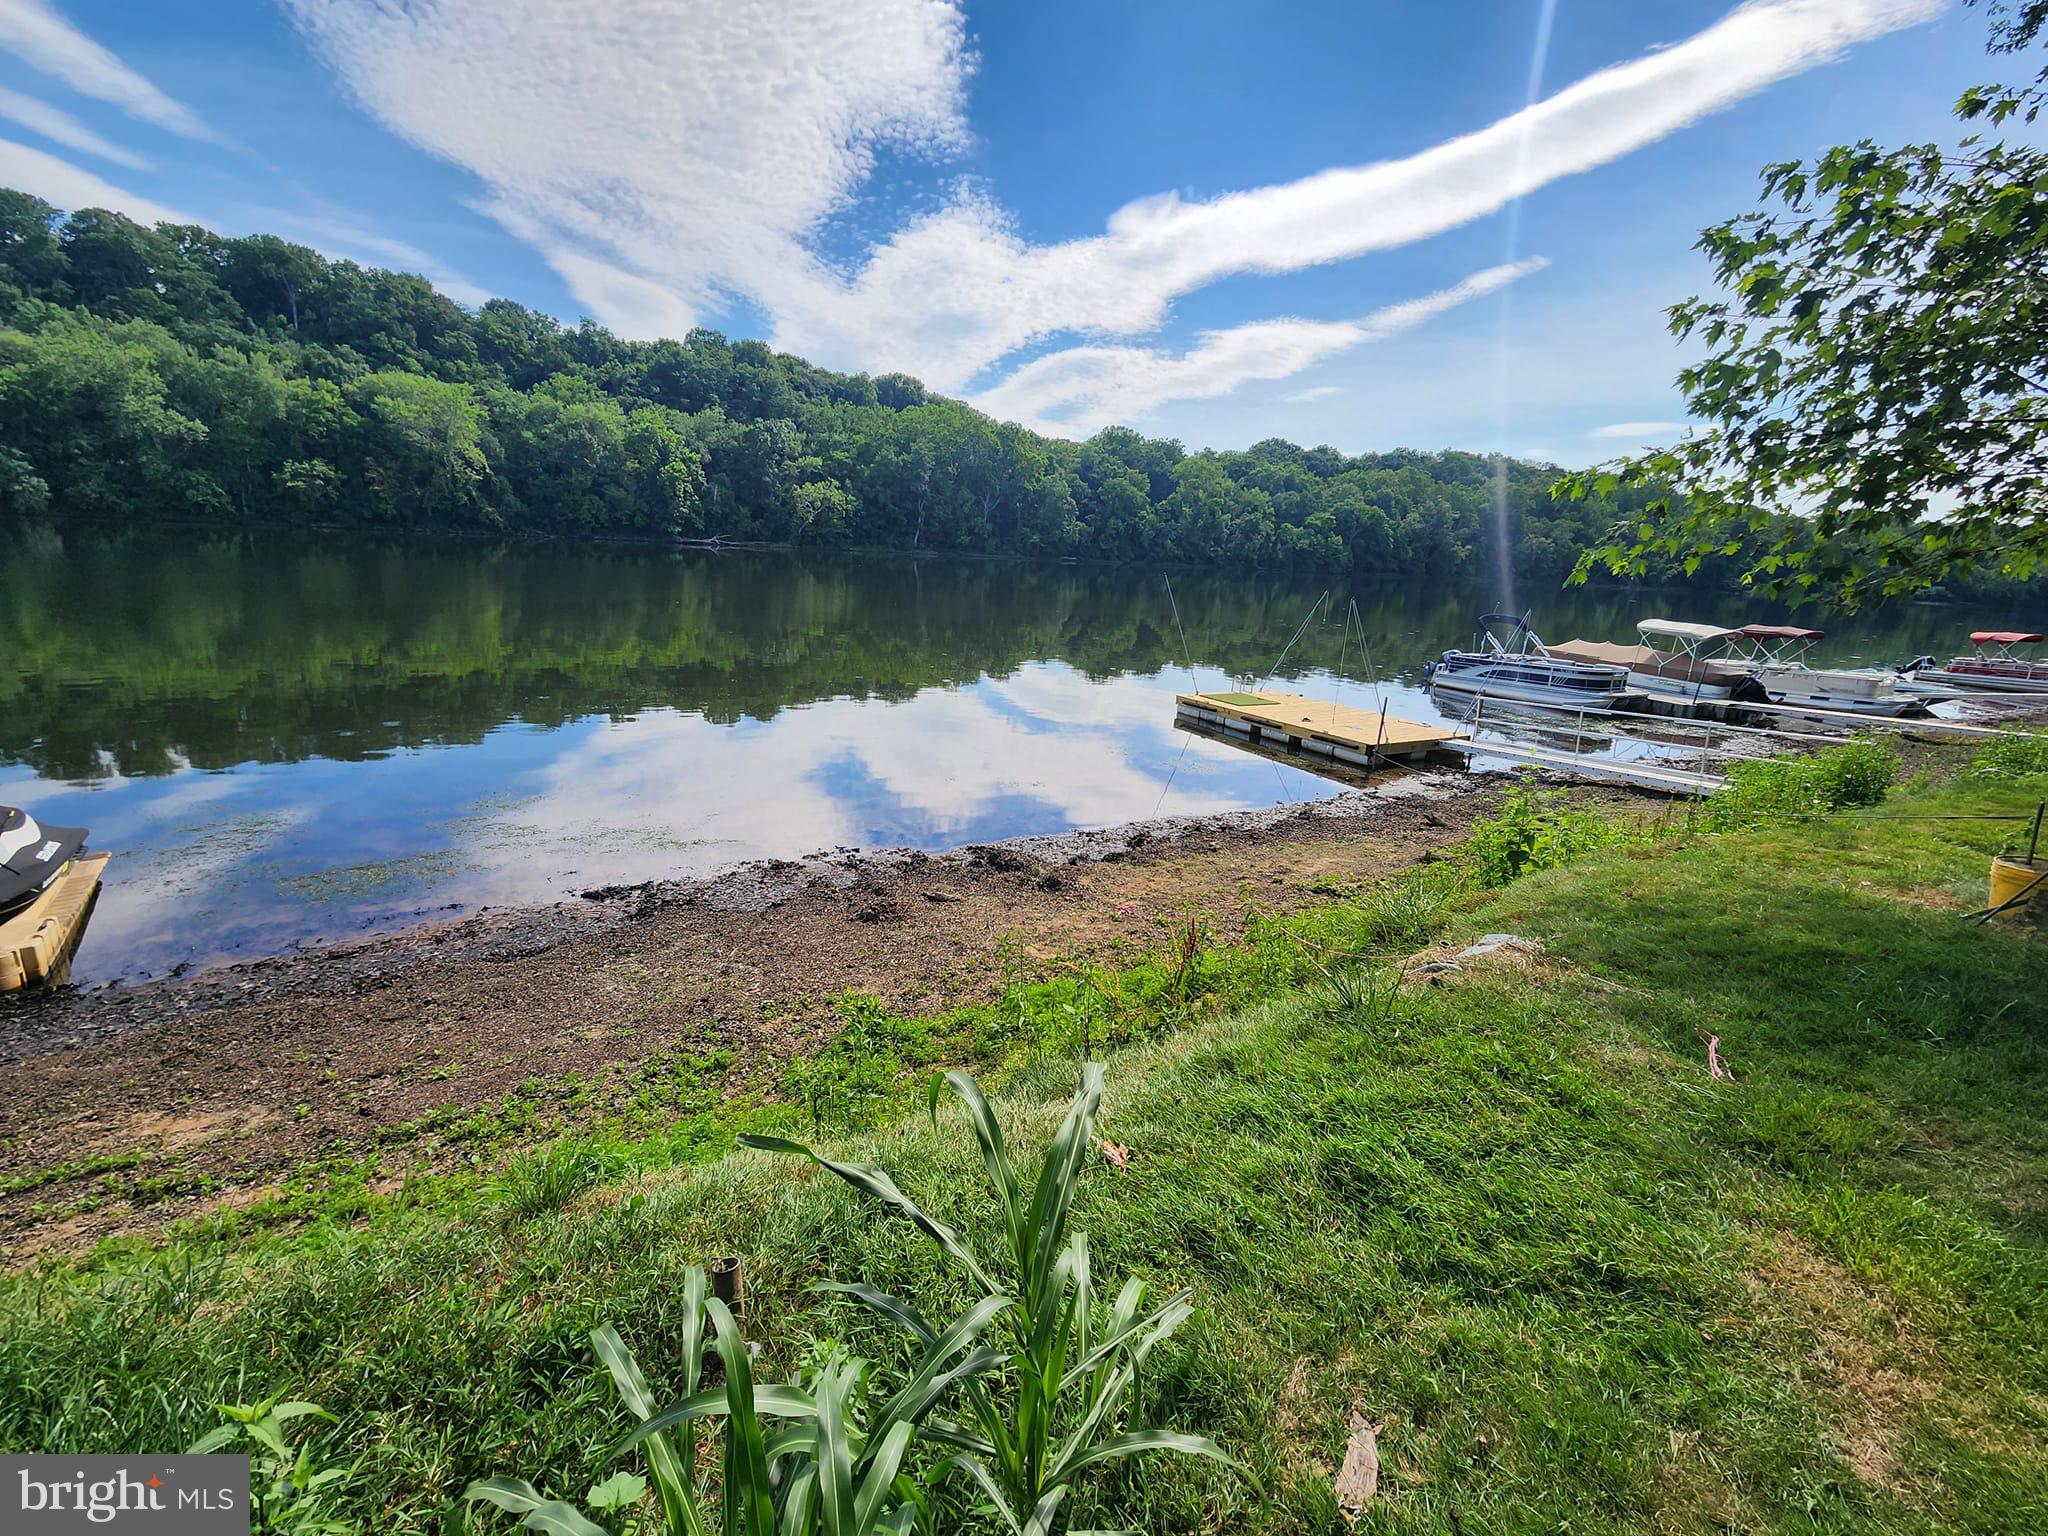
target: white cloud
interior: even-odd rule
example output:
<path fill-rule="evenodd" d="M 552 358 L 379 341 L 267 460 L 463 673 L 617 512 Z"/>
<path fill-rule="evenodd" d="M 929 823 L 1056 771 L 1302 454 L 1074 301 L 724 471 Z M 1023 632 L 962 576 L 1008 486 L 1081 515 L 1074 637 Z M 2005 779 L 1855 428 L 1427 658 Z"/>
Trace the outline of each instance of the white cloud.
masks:
<path fill-rule="evenodd" d="M 110 209 L 146 225 L 162 222 L 189 223 L 198 221 L 165 205 L 111 184 L 94 174 L 60 158 L 15 142 L 0 138 L 0 184 L 36 195 L 66 211 L 92 207 Z"/>
<path fill-rule="evenodd" d="M 287 0 L 293 14 L 371 112 L 413 143 L 476 172 L 488 189 L 480 205 L 540 248 L 606 321 L 642 327 L 664 313 L 649 289 L 666 289 L 673 316 L 751 288 L 751 275 L 802 262 L 802 240 L 843 207 L 885 147 L 932 150 L 966 143 L 961 92 L 970 65 L 961 13 L 946 0 L 673 0 Z"/>
<path fill-rule="evenodd" d="M 655 281 L 572 250 L 551 250 L 549 260 L 590 315 L 605 318 L 606 324 L 630 340 L 644 341 L 683 337 L 696 323 L 690 307 L 675 291 Z"/>
<path fill-rule="evenodd" d="M 1190 203 L 1173 194 L 1137 200 L 1112 214 L 1102 235 L 1050 245 L 1030 244 L 999 205 L 969 185 L 878 244 L 850 271 L 819 257 L 814 238 L 854 201 L 883 145 L 944 152 L 966 141 L 962 97 L 972 63 L 959 10 L 947 0 L 288 0 L 295 15 L 371 112 L 416 144 L 473 171 L 486 183 L 485 206 L 580 279 L 579 296 L 622 324 L 666 323 L 642 282 L 673 293 L 683 312 L 747 301 L 772 318 L 775 343 L 829 364 L 912 370 L 940 389 L 962 389 L 1016 349 L 1058 334 L 1139 335 L 1159 327 L 1175 298 L 1233 273 L 1289 271 L 1418 241 L 1490 213 L 1546 183 L 1614 160 L 1863 41 L 1933 17 L 1943 0 L 1753 0 L 1689 39 L 1593 74 L 1518 113 L 1414 155 Z"/>
<path fill-rule="evenodd" d="M 1585 434 L 1590 439 L 1641 442 L 1674 436 L 1687 430 L 1687 423 L 1672 421 L 1630 421 L 1604 425 L 1590 430 Z"/>
<path fill-rule="evenodd" d="M 37 98 L 0 87 L 0 115 L 56 143 L 138 170 L 150 169 L 150 161 L 103 137 L 66 112 Z"/>
<path fill-rule="evenodd" d="M 1141 414 L 1169 400 L 1212 398 L 1229 393 L 1247 381 L 1285 378 L 1341 352 L 1409 329 L 1455 306 L 1490 293 L 1549 264 L 1539 257 L 1489 268 L 1436 293 L 1384 308 L 1358 320 L 1319 322 L 1297 319 L 1273 319 L 1200 334 L 1195 345 L 1179 355 L 1133 346 L 1076 346 L 1028 362 L 973 402 L 984 411 L 1062 436 L 1085 437 L 1105 426 Z"/>
<path fill-rule="evenodd" d="M 217 137 L 190 108 L 175 100 L 98 43 L 88 37 L 41 0 L 0 0 L 0 45 L 39 70 L 57 78 L 79 93 L 117 106 L 134 117 L 193 139 L 212 140 Z"/>
<path fill-rule="evenodd" d="M 1305 388 L 1280 396 L 1281 404 L 1302 405 L 1333 397 L 1343 393 L 1342 387 L 1337 385 L 1322 385 Z"/>

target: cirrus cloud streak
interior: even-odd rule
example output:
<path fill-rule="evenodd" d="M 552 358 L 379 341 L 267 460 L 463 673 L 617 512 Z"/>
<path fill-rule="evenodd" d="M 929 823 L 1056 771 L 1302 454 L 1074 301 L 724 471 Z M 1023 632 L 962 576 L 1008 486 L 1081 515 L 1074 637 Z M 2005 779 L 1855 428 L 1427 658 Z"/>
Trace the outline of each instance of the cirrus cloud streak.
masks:
<path fill-rule="evenodd" d="M 1443 290 L 1382 309 L 1359 319 L 1331 322 L 1279 318 L 1200 333 L 1193 347 L 1177 354 L 1136 346 L 1076 346 L 1028 362 L 972 402 L 990 413 L 1058 436 L 1083 437 L 1171 400 L 1213 398 L 1229 394 L 1246 382 L 1287 378 L 1338 353 L 1406 331 L 1457 306 L 1492 293 L 1549 265 L 1542 257 L 1487 268 Z"/>
<path fill-rule="evenodd" d="M 188 107 L 174 99 L 103 46 L 87 36 L 42 0 L 0 0 L 0 47 L 14 53 L 35 68 L 58 79 L 79 93 L 117 106 L 132 116 L 192 139 L 215 142 L 217 135 Z"/>

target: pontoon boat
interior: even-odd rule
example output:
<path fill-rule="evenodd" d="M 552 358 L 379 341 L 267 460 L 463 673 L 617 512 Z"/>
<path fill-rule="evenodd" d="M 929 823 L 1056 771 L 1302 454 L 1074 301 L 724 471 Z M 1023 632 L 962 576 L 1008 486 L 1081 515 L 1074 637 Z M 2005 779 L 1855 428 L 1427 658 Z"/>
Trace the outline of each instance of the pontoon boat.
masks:
<path fill-rule="evenodd" d="M 1434 688 L 1448 693 L 1607 714 L 1625 691 L 1629 673 L 1624 665 L 1554 656 L 1521 616 L 1488 613 L 1480 616 L 1473 650 L 1447 650 L 1423 670 Z"/>
<path fill-rule="evenodd" d="M 2032 693 L 2048 692 L 2048 660 L 2019 655 L 2013 647 L 2042 643 L 2042 633 L 2013 631 L 1981 631 L 1970 634 L 1976 652 L 1967 656 L 1958 656 L 1941 665 L 1934 665 L 1931 659 L 1912 670 L 1911 681 L 1922 686 L 1933 685 L 1981 691 L 2002 691 Z"/>
<path fill-rule="evenodd" d="M 1925 712 L 1925 700 L 1900 685 L 1900 673 L 1890 668 L 1815 669 L 1802 659 L 1826 633 L 1798 626 L 1751 624 L 1730 632 L 1730 657 L 1749 669 L 1750 681 L 1735 690 L 1737 699 L 1758 694 L 1773 704 L 1893 717 Z"/>
<path fill-rule="evenodd" d="M 1718 626 L 1648 618 L 1638 623 L 1639 643 L 1633 646 L 1577 639 L 1545 648 L 1551 657 L 1625 667 L 1629 686 L 1656 694 L 1694 700 L 1724 701 L 1750 676 L 1750 668 L 1713 653 L 1724 649 L 1735 632 Z"/>

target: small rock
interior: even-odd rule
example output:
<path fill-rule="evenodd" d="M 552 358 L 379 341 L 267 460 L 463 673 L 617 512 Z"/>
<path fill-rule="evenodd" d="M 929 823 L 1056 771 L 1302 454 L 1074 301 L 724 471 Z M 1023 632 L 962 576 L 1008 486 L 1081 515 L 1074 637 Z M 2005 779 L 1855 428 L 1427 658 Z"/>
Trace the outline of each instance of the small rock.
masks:
<path fill-rule="evenodd" d="M 1475 943 L 1458 952 L 1456 959 L 1461 960 L 1479 959 L 1505 952 L 1533 955 L 1542 953 L 1544 947 L 1540 942 L 1505 933 L 1485 934 Z"/>

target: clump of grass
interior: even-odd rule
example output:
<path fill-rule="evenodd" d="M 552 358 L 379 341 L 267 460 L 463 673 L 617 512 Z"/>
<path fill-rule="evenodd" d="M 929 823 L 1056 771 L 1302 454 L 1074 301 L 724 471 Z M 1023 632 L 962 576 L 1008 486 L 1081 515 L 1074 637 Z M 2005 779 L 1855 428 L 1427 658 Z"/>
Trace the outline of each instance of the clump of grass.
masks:
<path fill-rule="evenodd" d="M 1399 1002 L 1403 973 L 1398 967 L 1363 964 L 1325 967 L 1322 995 L 1323 1016 L 1337 1022 L 1370 1027 L 1384 1024 L 1392 1018 Z"/>
<path fill-rule="evenodd" d="M 563 1209 L 577 1197 L 623 1171 L 625 1160 L 615 1149 L 584 1140 L 564 1139 L 547 1145 L 513 1160 L 500 1176 L 495 1189 L 507 1210 L 518 1217 L 529 1217 Z"/>
<path fill-rule="evenodd" d="M 2002 732 L 1979 749 L 1972 762 L 1970 773 L 1974 778 L 1996 781 L 2011 781 L 2048 776 L 2048 736 L 2009 731 Z"/>
<path fill-rule="evenodd" d="M 1712 830 L 1727 831 L 1825 814 L 1833 811 L 1879 803 L 1897 780 L 1900 763 L 1894 752 L 1871 740 L 1857 740 L 1808 755 L 1746 761 L 1730 767 L 1727 785 L 1710 798 L 1700 812 L 1700 824 Z"/>

